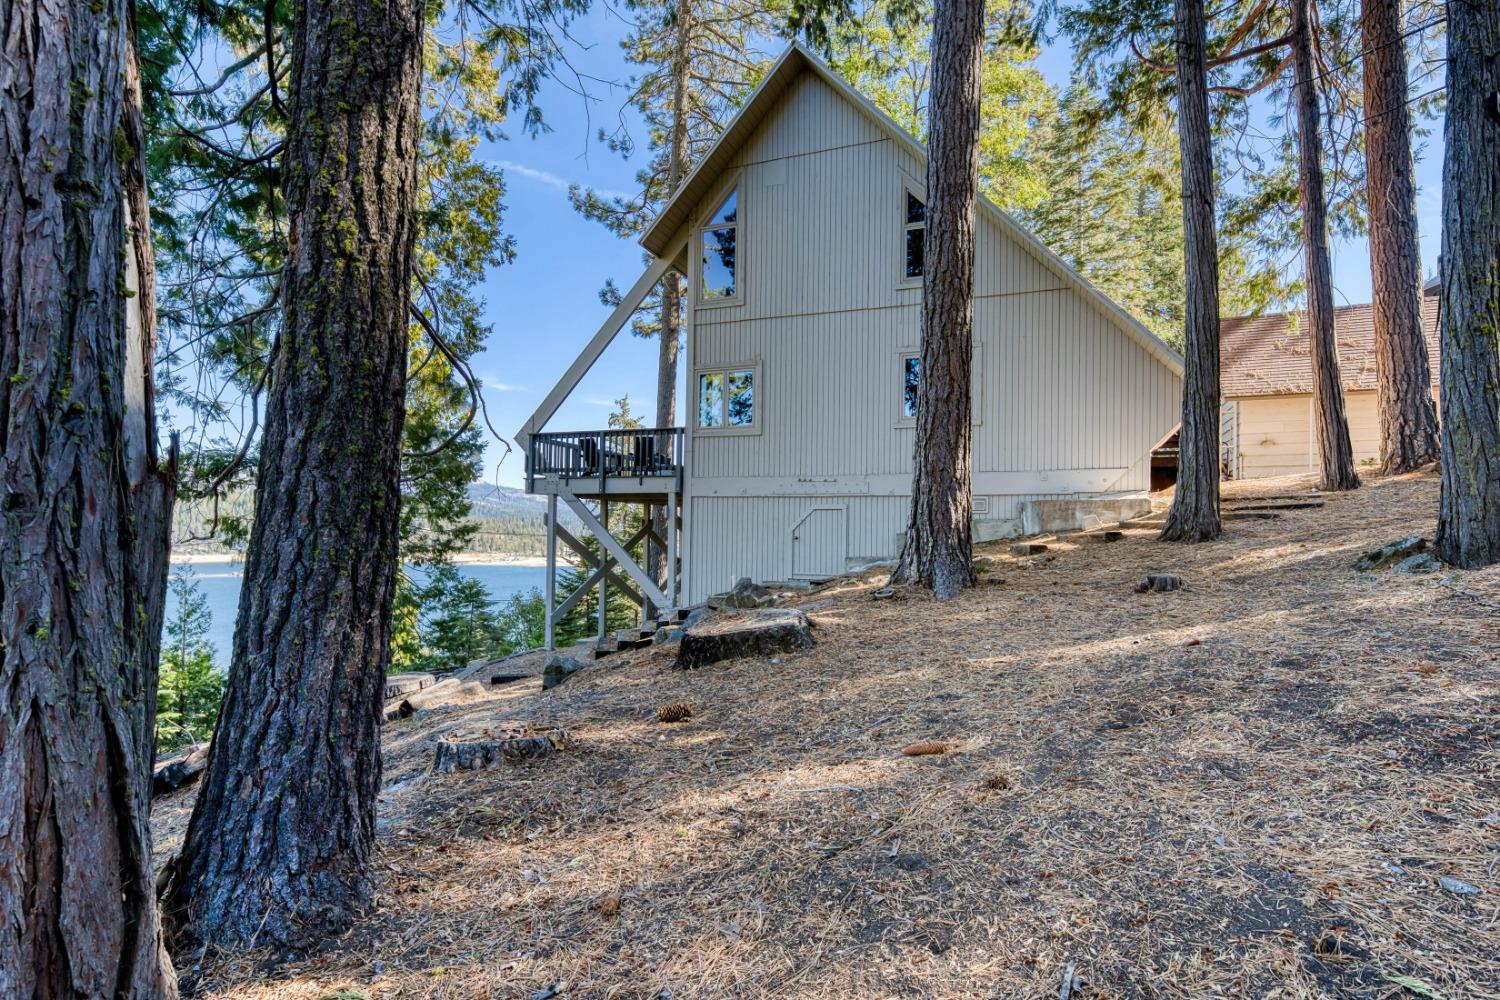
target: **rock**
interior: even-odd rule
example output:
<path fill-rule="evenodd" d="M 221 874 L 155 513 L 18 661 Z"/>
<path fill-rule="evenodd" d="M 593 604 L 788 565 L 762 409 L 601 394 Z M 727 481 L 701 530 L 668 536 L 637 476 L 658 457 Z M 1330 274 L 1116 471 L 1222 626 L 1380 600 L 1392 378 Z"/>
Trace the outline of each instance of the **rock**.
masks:
<path fill-rule="evenodd" d="M 1367 552 L 1360 556 L 1354 564 L 1356 570 L 1367 572 L 1379 569 L 1417 554 L 1426 550 L 1427 542 L 1423 536 L 1413 535 Z"/>
<path fill-rule="evenodd" d="M 574 674 L 586 668 L 588 664 L 581 660 L 561 653 L 553 653 L 545 662 L 542 673 L 542 690 L 549 690 L 557 686 Z"/>
<path fill-rule="evenodd" d="M 1134 589 L 1137 593 L 1154 592 L 1166 592 L 1180 590 L 1185 586 L 1185 581 L 1180 577 L 1174 574 L 1149 574 L 1136 584 Z"/>
<path fill-rule="evenodd" d="M 774 605 L 774 600 L 767 589 L 755 583 L 749 578 L 740 578 L 730 591 L 710 596 L 707 601 L 708 607 L 716 610 L 725 609 L 733 610 L 766 608 Z"/>
<path fill-rule="evenodd" d="M 437 741 L 434 768 L 439 773 L 451 773 L 458 770 L 489 769 L 508 763 L 517 763 L 545 756 L 568 745 L 569 738 L 565 730 L 558 728 L 540 728 L 520 723 L 510 723 L 476 733 L 452 734 Z"/>
<path fill-rule="evenodd" d="M 708 607 L 697 607 L 690 612 L 682 622 L 680 628 L 685 629 L 690 628 L 706 620 L 712 616 L 713 612 Z"/>
<path fill-rule="evenodd" d="M 680 626 L 668 626 L 657 629 L 652 638 L 653 645 L 671 645 L 680 641 L 683 630 Z"/>
<path fill-rule="evenodd" d="M 893 587 L 889 586 L 875 590 L 870 594 L 871 598 L 877 600 L 889 599 L 894 596 L 895 592 Z"/>
<path fill-rule="evenodd" d="M 1409 575 L 1425 575 L 1441 571 L 1442 565 L 1432 553 L 1422 552 L 1406 558 L 1393 567 L 1394 572 Z"/>
<path fill-rule="evenodd" d="M 1480 894 L 1482 890 L 1477 886 L 1449 876 L 1442 876 L 1439 880 L 1440 887 L 1446 891 L 1461 896 L 1470 896 Z"/>
<path fill-rule="evenodd" d="M 198 781 L 206 769 L 209 745 L 204 743 L 180 752 L 158 763 L 153 773 L 152 788 L 152 798 L 175 791 Z"/>
<path fill-rule="evenodd" d="M 437 683 L 436 677 L 430 673 L 414 673 L 393 674 L 387 677 L 385 688 L 385 699 L 389 700 L 406 696 L 433 686 Z"/>
<path fill-rule="evenodd" d="M 1081 540 L 1088 542 L 1101 543 L 1111 543 L 1121 540 L 1124 536 L 1123 531 L 1110 529 L 1088 532 L 1079 536 Z"/>
<path fill-rule="evenodd" d="M 1012 555 L 1024 557 L 1038 555 L 1047 551 L 1048 547 L 1046 544 L 1034 542 L 1021 542 L 1010 545 L 1010 551 Z"/>
<path fill-rule="evenodd" d="M 747 656 L 770 656 L 776 653 L 812 647 L 815 643 L 807 617 L 798 610 L 786 609 L 754 611 L 732 616 L 720 616 L 683 630 L 676 665 L 680 669 L 692 669 L 724 660 Z"/>

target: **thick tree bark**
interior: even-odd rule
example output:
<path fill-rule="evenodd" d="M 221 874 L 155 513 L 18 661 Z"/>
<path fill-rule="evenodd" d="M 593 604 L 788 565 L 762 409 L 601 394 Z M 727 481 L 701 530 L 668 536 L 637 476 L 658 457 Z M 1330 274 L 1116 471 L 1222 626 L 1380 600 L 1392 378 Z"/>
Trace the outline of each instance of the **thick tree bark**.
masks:
<path fill-rule="evenodd" d="M 1500 8 L 1491 0 L 1455 0 L 1448 4 L 1448 68 L 1443 191 L 1444 213 L 1441 265 L 1443 289 L 1441 319 L 1442 490 L 1436 540 L 1438 556 L 1449 563 L 1470 569 L 1500 562 L 1500 343 L 1500 178 L 1495 167 L 1500 161 Z"/>
<path fill-rule="evenodd" d="M 1218 257 L 1214 203 L 1213 155 L 1208 112 L 1208 87 L 1203 0 L 1175 0 L 1179 136 L 1185 240 L 1186 288 L 1185 368 L 1178 479 L 1171 508 L 1160 536 L 1162 540 L 1197 542 L 1218 538 L 1222 528 L 1219 509 L 1221 444 L 1220 435 L 1221 399 L 1219 342 Z"/>
<path fill-rule="evenodd" d="M 1439 452 L 1437 415 L 1431 392 L 1431 371 L 1421 318 L 1421 281 L 1406 50 L 1402 35 L 1401 0 L 1365 0 L 1361 15 L 1364 62 L 1365 147 L 1367 175 L 1368 222 L 1381 437 L 1381 472 L 1388 474 L 1407 472 L 1436 460 Z"/>
<path fill-rule="evenodd" d="M 160 467 L 153 421 L 154 278 L 141 158 L 141 133 L 129 3 L 11 0 L 0 7 L 0 336 L 0 454 L 0 739 L 0 997 L 158 998 L 177 994 L 153 895 L 149 815 L 155 693 L 173 491 L 171 470 Z"/>
<path fill-rule="evenodd" d="M 949 599 L 973 584 L 971 507 L 971 375 L 980 89 L 984 30 L 983 0 L 937 0 L 934 11 L 928 164 L 920 383 L 914 447 L 914 474 L 910 515 L 904 547 L 892 581 L 929 586 L 939 599 Z"/>
<path fill-rule="evenodd" d="M 284 178 L 290 226 L 283 329 L 275 353 L 258 476 L 255 517 L 246 562 L 228 686 L 205 777 L 168 891 L 175 915 L 192 935 L 214 943 L 262 942 L 298 947 L 347 928 L 366 902 L 381 765 L 379 731 L 397 565 L 400 451 L 415 216 L 424 5 L 413 0 L 376 5 L 299 0 L 294 7 L 291 91 Z"/>
<path fill-rule="evenodd" d="M 691 35 L 693 28 L 693 0 L 679 0 L 677 7 L 676 39 L 672 69 L 673 104 L 672 123 L 667 152 L 667 198 L 675 192 L 686 170 L 688 129 L 688 92 L 691 74 Z M 674 427 L 676 420 L 676 397 L 680 348 L 681 282 L 677 271 L 669 271 L 662 279 L 659 312 L 659 346 L 656 394 L 656 428 Z M 655 580 L 664 581 L 665 553 L 653 545 L 648 545 L 648 571 Z M 657 536 L 665 540 L 667 529 L 665 506 L 659 506 L 653 516 Z"/>
<path fill-rule="evenodd" d="M 1321 115 L 1313 50 L 1314 41 L 1308 0 L 1293 0 L 1293 34 L 1294 101 L 1297 111 L 1299 183 L 1308 307 L 1307 313 L 1314 392 L 1315 427 L 1320 456 L 1320 489 L 1327 491 L 1352 490 L 1360 485 L 1353 463 L 1335 333 L 1325 185 L 1322 160 Z"/>

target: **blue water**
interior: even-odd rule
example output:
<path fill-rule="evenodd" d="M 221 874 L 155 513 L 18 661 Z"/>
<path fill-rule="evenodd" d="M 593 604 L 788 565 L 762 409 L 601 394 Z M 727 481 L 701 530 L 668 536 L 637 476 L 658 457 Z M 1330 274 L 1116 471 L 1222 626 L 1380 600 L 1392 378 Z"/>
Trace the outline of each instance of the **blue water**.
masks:
<path fill-rule="evenodd" d="M 172 565 L 172 574 L 185 576 L 196 583 L 206 599 L 213 621 L 207 637 L 215 648 L 217 663 L 225 668 L 229 661 L 242 578 L 243 563 L 226 561 L 222 562 Z M 508 600 L 512 595 L 543 587 L 546 570 L 542 567 L 501 564 L 464 564 L 457 567 L 459 573 L 482 583 L 496 602 Z M 176 603 L 169 589 L 166 602 L 166 617 L 169 621 L 176 610 Z"/>

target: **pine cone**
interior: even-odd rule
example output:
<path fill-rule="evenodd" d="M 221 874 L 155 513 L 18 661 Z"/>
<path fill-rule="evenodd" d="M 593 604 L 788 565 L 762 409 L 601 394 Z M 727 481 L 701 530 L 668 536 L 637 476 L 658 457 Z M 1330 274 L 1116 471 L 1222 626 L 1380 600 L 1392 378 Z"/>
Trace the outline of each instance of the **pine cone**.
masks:
<path fill-rule="evenodd" d="M 692 717 L 693 713 L 691 706 L 685 703 L 676 703 L 663 706 L 657 711 L 657 718 L 659 722 L 672 723 L 684 721 Z"/>
<path fill-rule="evenodd" d="M 902 754 L 909 756 L 916 756 L 942 754 L 949 752 L 949 747 L 946 743 L 939 741 L 922 741 L 903 747 Z"/>

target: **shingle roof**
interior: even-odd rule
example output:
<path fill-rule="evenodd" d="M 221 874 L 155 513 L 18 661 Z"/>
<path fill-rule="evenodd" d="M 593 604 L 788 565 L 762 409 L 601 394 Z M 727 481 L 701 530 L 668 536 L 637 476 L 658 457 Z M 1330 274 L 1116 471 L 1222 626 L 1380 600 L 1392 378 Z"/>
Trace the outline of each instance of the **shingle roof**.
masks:
<path fill-rule="evenodd" d="M 1312 393 L 1310 346 L 1304 312 L 1224 319 L 1221 323 L 1221 377 L 1223 396 L 1228 397 Z M 1335 309 L 1335 331 L 1345 391 L 1373 390 L 1377 387 L 1372 305 L 1364 304 Z M 1435 387 L 1438 374 L 1438 296 L 1423 295 L 1423 324 Z"/>

